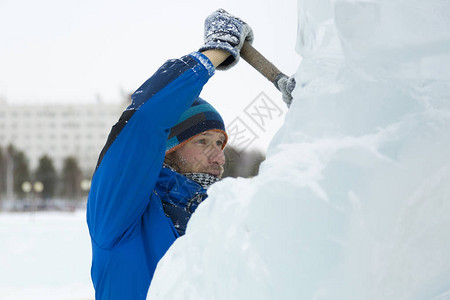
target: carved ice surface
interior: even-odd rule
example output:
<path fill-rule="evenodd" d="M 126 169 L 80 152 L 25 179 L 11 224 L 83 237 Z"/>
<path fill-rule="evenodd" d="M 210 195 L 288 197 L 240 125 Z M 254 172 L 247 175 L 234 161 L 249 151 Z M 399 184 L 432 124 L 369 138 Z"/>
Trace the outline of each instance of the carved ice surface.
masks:
<path fill-rule="evenodd" d="M 209 189 L 210 197 L 199 207 L 188 225 L 187 234 L 176 242 L 159 264 L 149 292 L 149 299 L 384 299 L 450 299 L 450 2 L 446 0 L 304 0 L 299 2 L 299 25 L 297 49 L 303 59 L 296 76 L 297 86 L 294 92 L 294 100 L 283 126 L 274 138 L 258 176 L 251 179 L 226 179 Z"/>

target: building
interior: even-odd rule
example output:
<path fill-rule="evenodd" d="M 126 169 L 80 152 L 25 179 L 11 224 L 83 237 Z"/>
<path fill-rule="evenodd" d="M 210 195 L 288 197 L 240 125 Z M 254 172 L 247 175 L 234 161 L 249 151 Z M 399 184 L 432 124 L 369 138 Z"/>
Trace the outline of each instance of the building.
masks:
<path fill-rule="evenodd" d="M 29 161 L 31 170 L 36 169 L 40 157 L 47 155 L 52 158 L 56 169 L 60 172 L 65 158 L 72 156 L 77 158 L 79 165 L 85 176 L 91 175 L 94 170 L 99 154 L 105 143 L 111 128 L 118 120 L 127 103 L 116 104 L 104 103 L 74 104 L 12 104 L 0 98 L 0 145 L 4 148 L 11 144 L 25 153 Z"/>

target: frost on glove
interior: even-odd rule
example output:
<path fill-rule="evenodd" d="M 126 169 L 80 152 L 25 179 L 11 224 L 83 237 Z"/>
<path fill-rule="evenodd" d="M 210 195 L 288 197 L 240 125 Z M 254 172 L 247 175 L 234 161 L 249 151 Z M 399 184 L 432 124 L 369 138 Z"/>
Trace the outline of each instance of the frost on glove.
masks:
<path fill-rule="evenodd" d="M 221 8 L 207 17 L 205 21 L 204 44 L 198 51 L 202 51 L 214 49 L 218 49 L 228 51 L 231 55 L 221 64 L 216 68 L 219 70 L 225 70 L 230 68 L 238 62 L 240 55 L 240 51 L 245 41 L 252 43 L 253 41 L 253 33 L 251 27 L 240 19 L 231 15 Z"/>
<path fill-rule="evenodd" d="M 294 89 L 296 85 L 296 82 L 294 76 L 289 77 L 285 76 L 284 76 L 275 82 L 277 82 L 276 86 L 282 93 L 282 98 L 283 100 L 287 105 L 289 109 L 290 106 L 293 98 L 291 94 Z"/>

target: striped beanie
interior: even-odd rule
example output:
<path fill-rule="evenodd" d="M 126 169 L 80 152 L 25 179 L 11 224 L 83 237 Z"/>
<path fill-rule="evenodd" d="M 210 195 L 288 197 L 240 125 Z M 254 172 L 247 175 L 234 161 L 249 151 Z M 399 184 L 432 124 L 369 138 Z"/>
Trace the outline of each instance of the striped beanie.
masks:
<path fill-rule="evenodd" d="M 209 130 L 217 131 L 223 133 L 225 137 L 225 140 L 222 149 L 225 147 L 228 137 L 226 133 L 224 123 L 220 115 L 211 104 L 199 97 L 193 103 L 181 116 L 176 123 L 171 129 L 166 145 L 166 154 L 174 151 L 179 148 L 195 136 Z"/>

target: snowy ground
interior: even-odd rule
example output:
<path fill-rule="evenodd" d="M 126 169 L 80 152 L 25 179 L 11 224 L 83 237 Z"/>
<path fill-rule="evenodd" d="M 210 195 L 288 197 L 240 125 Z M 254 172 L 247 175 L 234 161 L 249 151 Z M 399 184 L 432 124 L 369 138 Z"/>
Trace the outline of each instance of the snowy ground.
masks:
<path fill-rule="evenodd" d="M 27 213 L 0 213 L 0 299 L 11 300 L 43 299 L 48 300 L 79 300 L 94 299 L 94 291 L 90 279 L 90 269 L 91 253 L 90 242 L 85 219 L 85 211 L 78 211 L 74 213 L 49 212 Z"/>

